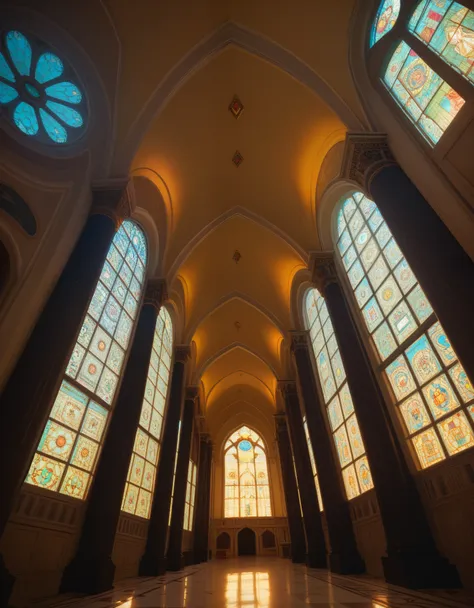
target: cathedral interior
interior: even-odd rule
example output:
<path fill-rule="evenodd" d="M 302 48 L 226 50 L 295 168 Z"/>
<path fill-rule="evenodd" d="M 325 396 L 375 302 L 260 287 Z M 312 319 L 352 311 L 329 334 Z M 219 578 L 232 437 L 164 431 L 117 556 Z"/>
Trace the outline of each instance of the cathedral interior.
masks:
<path fill-rule="evenodd" d="M 4 465 L 0 495 L 0 606 L 14 608 L 87 607 L 331 608 L 460 608 L 474 605 L 474 265 L 474 0 L 278 0 L 83 0 L 79 2 L 0 0 L 0 448 Z"/>

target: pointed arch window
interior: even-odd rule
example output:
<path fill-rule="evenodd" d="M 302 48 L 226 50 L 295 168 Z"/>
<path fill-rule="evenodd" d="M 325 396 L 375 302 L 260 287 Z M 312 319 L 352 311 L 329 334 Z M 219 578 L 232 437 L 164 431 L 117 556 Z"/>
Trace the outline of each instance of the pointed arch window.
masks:
<path fill-rule="evenodd" d="M 161 307 L 156 323 L 147 379 L 138 428 L 136 432 L 135 440 L 122 502 L 122 510 L 129 513 L 149 519 L 154 488 L 161 441 L 164 414 L 167 401 L 172 354 L 173 338 L 173 330 L 171 317 L 165 307 Z"/>
<path fill-rule="evenodd" d="M 380 369 L 390 387 L 394 403 L 420 467 L 427 468 L 451 456 L 474 446 L 474 389 L 418 281 L 407 261 L 404 257 L 375 203 L 358 191 L 342 201 L 337 218 L 338 249 L 358 306 L 380 364 Z"/>
<path fill-rule="evenodd" d="M 244 426 L 229 437 L 224 448 L 225 474 L 225 517 L 260 517 L 272 515 L 269 480 L 265 446 L 260 436 L 254 431 Z"/>
<path fill-rule="evenodd" d="M 408 29 L 435 53 L 472 83 L 474 83 L 474 11 L 470 10 L 458 2 L 451 0 L 422 0 L 417 6 L 408 24 Z"/>
<path fill-rule="evenodd" d="M 128 351 L 131 337 L 141 299 L 147 259 L 147 247 L 144 232 L 133 222 L 128 220 L 123 222 L 114 237 L 72 353 L 69 360 L 61 386 L 57 394 L 26 479 L 26 483 L 80 499 L 85 499 L 91 482 L 104 438 Z"/>
<path fill-rule="evenodd" d="M 317 289 L 313 288 L 307 291 L 305 302 L 305 317 L 306 327 L 309 331 L 314 355 L 325 405 L 342 472 L 347 498 L 352 499 L 374 487 L 371 473 L 353 404 L 351 393 L 346 379 L 346 375 L 334 330 L 325 301 Z"/>

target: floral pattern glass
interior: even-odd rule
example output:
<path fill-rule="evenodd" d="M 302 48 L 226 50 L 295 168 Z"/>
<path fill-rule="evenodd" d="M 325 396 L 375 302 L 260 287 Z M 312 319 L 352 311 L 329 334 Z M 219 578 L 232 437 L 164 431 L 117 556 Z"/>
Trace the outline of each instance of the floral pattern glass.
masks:
<path fill-rule="evenodd" d="M 337 222 L 339 236 L 337 246 L 340 256 L 367 228 L 381 246 L 379 257 L 364 272 L 358 284 L 352 285 L 359 308 L 393 395 L 401 420 L 421 468 L 426 468 L 454 454 L 474 446 L 473 419 L 468 414 L 474 402 L 474 389 L 432 308 L 408 263 L 400 251 L 374 202 L 357 192 L 342 202 Z M 358 233 L 346 237 L 346 226 L 357 211 L 364 218 Z M 377 263 L 384 269 L 379 278 L 371 271 Z"/>
<path fill-rule="evenodd" d="M 115 234 L 98 282 L 66 369 L 65 376 L 57 394 L 26 479 L 26 483 L 85 500 L 100 452 L 129 345 L 131 332 L 135 321 L 145 275 L 147 252 L 145 237 L 141 229 L 133 221 L 126 220 Z M 124 302 L 129 298 L 134 304 L 127 309 Z"/>
<path fill-rule="evenodd" d="M 75 77 L 70 68 L 55 54 L 45 48 L 43 43 L 37 43 L 29 39 L 20 31 L 8 31 L 3 37 L 0 43 L 0 105 L 5 106 L 6 112 L 13 123 L 23 134 L 57 144 L 65 144 L 81 135 L 84 130 L 87 110 L 85 99 L 79 86 L 74 82 Z"/>
<path fill-rule="evenodd" d="M 225 477 L 224 515 L 226 518 L 233 517 L 263 517 L 272 515 L 269 480 L 265 448 L 261 437 L 254 431 L 244 426 L 230 436 L 224 447 Z"/>
<path fill-rule="evenodd" d="M 307 293 L 305 303 L 306 325 L 309 330 L 318 373 L 327 413 L 341 467 L 347 498 L 351 499 L 374 487 L 357 421 L 353 406 L 352 399 L 334 330 L 325 301 L 317 289 L 312 288 Z M 363 215 L 354 207 L 349 228 L 353 239 L 363 225 Z"/>
<path fill-rule="evenodd" d="M 474 11 L 470 10 L 459 3 L 452 0 L 422 0 L 417 6 L 409 22 L 408 29 L 446 62 L 472 83 L 474 83 Z"/>
<path fill-rule="evenodd" d="M 148 519 L 150 514 L 160 446 L 165 406 L 167 399 L 168 388 L 172 355 L 173 331 L 171 318 L 166 308 L 162 307 L 157 319 L 144 396 L 132 457 L 130 463 L 122 504 L 122 510 Z"/>
<path fill-rule="evenodd" d="M 400 0 L 382 0 L 376 15 L 375 21 L 371 30 L 370 43 L 371 48 L 375 44 L 386 34 L 393 28 L 398 18 L 400 10 Z"/>

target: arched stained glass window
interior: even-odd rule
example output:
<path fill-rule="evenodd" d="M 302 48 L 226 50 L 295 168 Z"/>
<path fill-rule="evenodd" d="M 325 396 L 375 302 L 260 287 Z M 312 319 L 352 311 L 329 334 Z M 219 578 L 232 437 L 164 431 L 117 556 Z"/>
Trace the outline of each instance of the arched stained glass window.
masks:
<path fill-rule="evenodd" d="M 150 518 L 150 513 L 160 447 L 164 413 L 167 400 L 172 355 L 173 337 L 173 331 L 171 318 L 166 308 L 162 306 L 156 322 L 151 356 L 148 370 L 148 374 L 138 428 L 137 430 L 122 503 L 122 510 L 135 515 L 146 518 Z"/>
<path fill-rule="evenodd" d="M 474 390 L 430 304 L 409 265 L 399 248 L 375 203 L 357 191 L 342 202 L 337 218 L 338 248 L 358 305 L 389 385 L 407 436 L 415 451 L 421 468 L 426 468 L 450 456 L 474 446 Z"/>
<path fill-rule="evenodd" d="M 252 430 L 245 426 L 232 434 L 225 444 L 224 452 L 225 464 L 225 517 L 259 517 L 272 515 L 267 461 L 264 444 L 260 436 Z"/>
<path fill-rule="evenodd" d="M 67 366 L 64 378 L 55 400 L 27 476 L 26 483 L 81 499 L 86 497 L 98 458 L 126 357 L 141 297 L 147 258 L 147 249 L 145 237 L 141 229 L 132 221 L 126 220 L 121 226 L 114 237 L 81 329 Z"/>
<path fill-rule="evenodd" d="M 306 325 L 310 332 L 311 341 L 327 413 L 341 467 L 347 498 L 352 499 L 374 487 L 369 465 L 365 452 L 365 448 L 360 432 L 345 371 L 334 330 L 325 301 L 317 289 L 313 288 L 307 292 L 305 303 Z"/>
<path fill-rule="evenodd" d="M 383 80 L 385 84 L 393 96 L 418 129 L 432 144 L 436 144 L 466 101 L 422 59 L 402 40 L 394 52 L 387 66 Z"/>
<path fill-rule="evenodd" d="M 303 417 L 303 423 L 306 440 L 311 464 L 312 472 L 314 480 L 317 493 L 320 510 L 322 513 L 323 509 L 323 505 L 316 465 L 314 454 L 309 434 L 306 417 Z"/>
<path fill-rule="evenodd" d="M 469 81 L 474 82 L 474 12 L 461 4 L 452 0 L 423 0 L 417 6 L 409 22 L 408 29 L 428 46 L 432 51 L 436 53 L 447 63 L 463 75 Z"/>
<path fill-rule="evenodd" d="M 47 143 L 66 144 L 81 136 L 84 130 L 87 116 L 87 105 L 72 69 L 54 53 L 45 49 L 44 43 L 27 37 L 19 31 L 8 31 L 0 40 L 0 105 L 5 106 L 6 112 L 12 122 L 23 134 L 37 138 Z"/>
<path fill-rule="evenodd" d="M 371 31 L 370 44 L 371 47 L 376 44 L 379 40 L 393 28 L 398 18 L 400 10 L 400 0 L 383 0 L 380 5 Z"/>

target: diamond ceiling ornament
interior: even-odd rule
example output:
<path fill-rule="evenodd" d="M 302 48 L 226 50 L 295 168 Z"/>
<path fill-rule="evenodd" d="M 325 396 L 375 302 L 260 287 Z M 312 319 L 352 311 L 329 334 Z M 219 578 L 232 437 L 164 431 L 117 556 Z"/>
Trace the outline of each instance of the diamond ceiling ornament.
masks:
<path fill-rule="evenodd" d="M 242 103 L 239 98 L 235 95 L 232 100 L 228 108 L 232 115 L 237 119 L 239 118 L 242 113 L 244 109 L 244 107 Z"/>
<path fill-rule="evenodd" d="M 237 264 L 240 260 L 242 256 L 240 252 L 237 250 L 235 250 L 232 258 L 235 263 Z"/>
<path fill-rule="evenodd" d="M 239 167 L 241 163 L 242 163 L 244 159 L 240 152 L 238 151 L 236 151 L 233 156 L 232 161 L 236 167 Z"/>

